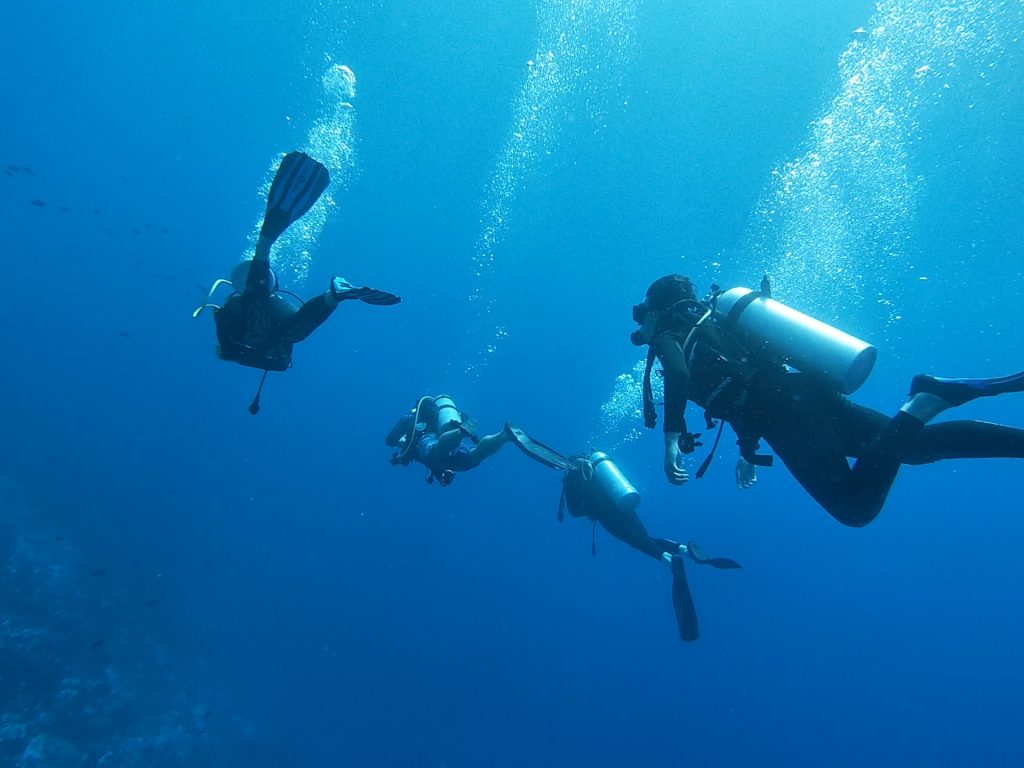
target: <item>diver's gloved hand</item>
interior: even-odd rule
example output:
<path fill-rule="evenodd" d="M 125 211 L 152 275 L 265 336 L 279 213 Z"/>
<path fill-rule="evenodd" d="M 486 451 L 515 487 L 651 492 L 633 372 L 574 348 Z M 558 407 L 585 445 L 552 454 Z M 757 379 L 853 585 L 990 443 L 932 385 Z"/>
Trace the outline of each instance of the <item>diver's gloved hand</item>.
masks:
<path fill-rule="evenodd" d="M 689 479 L 688 473 L 681 465 L 682 454 L 679 445 L 680 437 L 679 433 L 675 433 L 665 432 L 665 444 L 664 467 L 666 476 L 669 482 L 674 485 L 684 485 Z"/>
<path fill-rule="evenodd" d="M 401 301 L 400 297 L 390 293 L 365 286 L 354 286 L 341 276 L 334 276 L 330 284 L 330 291 L 333 298 L 338 302 L 346 300 L 359 300 L 371 305 L 388 306 L 396 304 Z"/>
<path fill-rule="evenodd" d="M 737 461 L 735 472 L 736 484 L 738 489 L 743 490 L 751 488 L 757 482 L 756 471 L 756 466 L 745 460 L 741 456 Z"/>
<path fill-rule="evenodd" d="M 687 432 L 681 434 L 678 441 L 681 452 L 685 454 L 689 454 L 693 453 L 696 447 L 704 446 L 699 440 L 701 433 L 691 433 Z"/>

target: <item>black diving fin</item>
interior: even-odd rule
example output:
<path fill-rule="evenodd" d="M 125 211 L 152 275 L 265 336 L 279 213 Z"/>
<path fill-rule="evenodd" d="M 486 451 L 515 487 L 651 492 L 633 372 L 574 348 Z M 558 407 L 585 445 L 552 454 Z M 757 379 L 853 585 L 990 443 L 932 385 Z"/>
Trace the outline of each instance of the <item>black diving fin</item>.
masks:
<path fill-rule="evenodd" d="M 699 637 L 699 626 L 694 602 L 688 585 L 682 555 L 676 554 L 671 557 L 670 565 L 673 578 L 672 591 L 672 597 L 680 638 L 686 642 L 696 641 Z"/>
<path fill-rule="evenodd" d="M 914 377 L 911 384 L 910 396 L 920 393 L 929 393 L 938 396 L 953 406 L 960 406 L 977 398 L 1024 391 L 1024 371 L 1007 376 L 990 378 L 942 378 L 921 374 Z"/>
<path fill-rule="evenodd" d="M 576 464 L 553 449 L 535 440 L 518 428 L 506 423 L 505 432 L 519 449 L 532 459 L 552 469 L 569 470 L 576 468 Z"/>
<path fill-rule="evenodd" d="M 268 196 L 266 211 L 259 236 L 272 244 L 293 223 L 303 216 L 317 201 L 330 182 L 329 172 L 325 166 L 302 152 L 296 151 L 288 154 L 282 159 L 270 188 Z"/>
<path fill-rule="evenodd" d="M 712 558 L 707 557 L 699 545 L 692 541 L 687 543 L 686 548 L 686 552 L 693 561 L 699 564 L 709 565 L 716 568 L 723 569 L 738 569 L 742 567 L 738 562 L 729 558 L 720 557 Z"/>
<path fill-rule="evenodd" d="M 382 306 L 390 306 L 400 303 L 401 299 L 396 295 L 367 286 L 354 286 L 342 277 L 334 276 L 331 281 L 330 290 L 336 301 L 340 302 L 346 300 L 358 300 L 371 305 Z"/>

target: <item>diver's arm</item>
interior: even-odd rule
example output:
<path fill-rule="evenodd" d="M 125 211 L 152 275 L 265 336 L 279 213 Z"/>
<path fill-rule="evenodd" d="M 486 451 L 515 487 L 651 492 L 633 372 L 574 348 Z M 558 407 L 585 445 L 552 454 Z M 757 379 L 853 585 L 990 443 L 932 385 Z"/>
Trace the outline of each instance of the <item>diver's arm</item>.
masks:
<path fill-rule="evenodd" d="M 680 465 L 680 440 L 686 432 L 685 411 L 688 397 L 689 381 L 689 374 L 678 343 L 672 335 L 664 334 L 654 340 L 654 349 L 662 365 L 664 376 L 664 471 L 669 482 L 675 485 L 684 485 L 688 480 L 688 473 Z"/>
<path fill-rule="evenodd" d="M 681 465 L 681 451 L 678 445 L 683 433 L 665 431 L 664 436 L 665 443 L 664 462 L 664 471 L 669 482 L 674 485 L 684 485 L 689 479 L 688 472 Z"/>
<path fill-rule="evenodd" d="M 737 488 L 741 490 L 747 490 L 757 483 L 756 465 L 771 466 L 771 456 L 762 456 L 758 455 L 760 435 L 755 432 L 750 432 L 746 429 L 740 428 L 734 423 L 733 428 L 737 436 L 737 443 L 740 452 L 735 469 L 735 476 Z"/>

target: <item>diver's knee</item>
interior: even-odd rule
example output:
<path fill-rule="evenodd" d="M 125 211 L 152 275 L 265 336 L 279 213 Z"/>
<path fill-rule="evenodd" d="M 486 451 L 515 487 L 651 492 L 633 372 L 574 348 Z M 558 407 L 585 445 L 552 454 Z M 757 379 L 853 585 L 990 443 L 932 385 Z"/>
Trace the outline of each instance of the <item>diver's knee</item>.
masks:
<path fill-rule="evenodd" d="M 844 506 L 840 508 L 830 507 L 826 508 L 830 515 L 844 526 L 854 528 L 861 528 L 865 527 L 875 520 L 880 512 L 881 507 L 866 508 L 862 506 Z"/>

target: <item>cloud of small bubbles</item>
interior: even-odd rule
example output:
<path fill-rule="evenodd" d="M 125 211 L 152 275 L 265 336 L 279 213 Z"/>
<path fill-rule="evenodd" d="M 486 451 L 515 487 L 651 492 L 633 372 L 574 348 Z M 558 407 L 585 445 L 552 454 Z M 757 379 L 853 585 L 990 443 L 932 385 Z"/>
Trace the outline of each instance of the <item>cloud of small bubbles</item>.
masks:
<path fill-rule="evenodd" d="M 891 322 L 895 317 L 894 301 L 906 264 L 906 245 L 914 226 L 921 181 L 914 168 L 915 144 L 937 129 L 926 110 L 951 90 L 968 86 L 999 58 L 1008 39 L 1019 33 L 1021 2 L 936 2 L 932 0 L 883 0 L 865 27 L 854 30 L 852 40 L 838 59 L 839 89 L 819 118 L 813 121 L 803 153 L 775 170 L 757 206 L 747 251 L 760 253 L 787 298 L 834 318 L 876 301 Z"/>
<path fill-rule="evenodd" d="M 636 363 L 631 371 L 619 375 L 615 381 L 608 399 L 602 404 L 599 427 L 590 437 L 588 444 L 606 446 L 609 451 L 641 437 L 643 424 L 642 398 L 644 373 L 646 366 L 646 359 L 641 359 Z M 663 378 L 658 373 L 657 363 L 651 375 L 652 391 L 655 403 L 663 402 Z"/>
<path fill-rule="evenodd" d="M 514 101 L 512 125 L 500 150 L 482 202 L 481 230 L 476 243 L 473 264 L 477 284 L 470 298 L 476 308 L 476 322 L 470 332 L 484 353 L 467 367 L 472 372 L 484 366 L 508 331 L 494 319 L 492 275 L 508 230 L 516 196 L 547 157 L 555 153 L 561 127 L 573 116 L 584 115 L 593 120 L 599 119 L 612 93 L 616 92 L 631 46 L 638 0 L 543 0 L 537 9 L 540 32 L 536 50 L 526 63 L 524 80 Z"/>
<path fill-rule="evenodd" d="M 344 65 L 332 64 L 321 77 L 320 115 L 308 131 L 302 151 L 324 164 L 330 172 L 331 183 L 315 205 L 299 220 L 291 225 L 278 240 L 272 251 L 272 264 L 282 282 L 293 284 L 306 278 L 313 261 L 314 246 L 329 217 L 336 208 L 335 196 L 347 187 L 355 167 L 355 111 L 352 103 L 356 94 L 356 77 L 352 70 Z M 267 177 L 260 189 L 261 196 L 265 199 L 281 158 L 277 156 L 271 163 Z M 262 211 L 250 236 L 250 248 L 255 246 L 262 220 Z"/>

